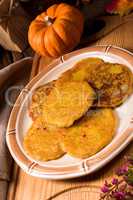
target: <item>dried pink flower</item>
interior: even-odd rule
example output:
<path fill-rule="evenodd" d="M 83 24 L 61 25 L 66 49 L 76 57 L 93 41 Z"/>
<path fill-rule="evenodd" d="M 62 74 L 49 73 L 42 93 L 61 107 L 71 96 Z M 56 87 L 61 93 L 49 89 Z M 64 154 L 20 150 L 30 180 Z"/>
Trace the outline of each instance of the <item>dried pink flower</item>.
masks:
<path fill-rule="evenodd" d="M 117 191 L 113 193 L 113 197 L 117 199 L 118 200 L 124 200 L 126 195 L 124 192 L 120 191 Z"/>
<path fill-rule="evenodd" d="M 128 165 L 125 165 L 117 169 L 116 174 L 119 176 L 121 176 L 127 173 L 128 169 Z"/>
<path fill-rule="evenodd" d="M 117 180 L 119 179 L 113 178 L 112 183 L 114 185 L 118 184 L 119 181 Z"/>
<path fill-rule="evenodd" d="M 105 193 L 109 192 L 109 189 L 105 184 L 101 189 L 102 192 Z"/>

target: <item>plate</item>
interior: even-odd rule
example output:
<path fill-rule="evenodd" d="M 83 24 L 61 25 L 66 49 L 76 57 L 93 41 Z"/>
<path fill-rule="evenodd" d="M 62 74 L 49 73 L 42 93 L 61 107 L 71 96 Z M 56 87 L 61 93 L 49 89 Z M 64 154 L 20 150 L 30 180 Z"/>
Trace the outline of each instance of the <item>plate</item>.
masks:
<path fill-rule="evenodd" d="M 133 138 L 133 94 L 128 98 L 124 104 L 115 109 L 120 119 L 120 123 L 112 142 L 99 152 L 93 156 L 86 159 L 77 159 L 70 156 L 66 154 L 59 159 L 45 162 L 38 162 L 27 155 L 22 145 L 24 136 L 26 132 L 30 126 L 32 122 L 28 114 L 28 108 L 31 98 L 33 90 L 40 86 L 58 78 L 62 73 L 71 68 L 72 68 L 75 63 L 82 59 L 89 57 L 97 57 L 101 58 L 105 61 L 113 63 L 118 63 L 123 64 L 129 67 L 133 71 L 133 54 L 126 50 L 113 46 L 97 46 L 85 48 L 65 55 L 57 59 L 51 64 L 50 68 L 53 68 L 48 73 L 42 72 L 38 75 L 23 89 L 18 98 L 15 104 L 11 113 L 7 129 L 6 138 L 7 144 L 12 155 L 14 159 L 21 168 L 26 172 L 31 175 L 38 177 L 50 179 L 66 179 L 73 178 L 89 174 L 101 168 L 111 160 L 123 150 L 129 143 Z"/>

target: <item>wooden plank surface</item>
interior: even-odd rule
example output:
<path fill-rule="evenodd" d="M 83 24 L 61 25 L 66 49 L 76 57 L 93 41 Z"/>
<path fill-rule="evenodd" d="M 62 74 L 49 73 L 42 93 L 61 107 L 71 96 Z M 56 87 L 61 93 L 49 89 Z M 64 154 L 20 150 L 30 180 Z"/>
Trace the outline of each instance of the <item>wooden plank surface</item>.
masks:
<path fill-rule="evenodd" d="M 32 177 L 28 175 L 15 165 L 13 173 L 12 181 L 9 188 L 8 195 L 8 200 L 98 200 L 99 198 L 100 187 L 106 179 L 111 179 L 113 176 L 117 167 L 124 162 L 123 160 L 124 156 L 128 154 L 133 151 L 133 141 L 124 151 L 106 166 L 102 169 L 95 173 L 91 175 L 76 179 L 57 181 L 46 180 Z M 93 44 L 111 44 L 119 46 L 127 49 L 133 52 L 133 39 L 132 35 L 133 31 L 133 21 L 131 20 L 128 22 L 121 26 L 95 43 Z M 36 75 L 40 70 L 47 70 L 47 64 L 52 61 L 45 58 L 41 58 L 40 60 L 36 59 L 33 66 L 32 73 L 32 77 Z"/>

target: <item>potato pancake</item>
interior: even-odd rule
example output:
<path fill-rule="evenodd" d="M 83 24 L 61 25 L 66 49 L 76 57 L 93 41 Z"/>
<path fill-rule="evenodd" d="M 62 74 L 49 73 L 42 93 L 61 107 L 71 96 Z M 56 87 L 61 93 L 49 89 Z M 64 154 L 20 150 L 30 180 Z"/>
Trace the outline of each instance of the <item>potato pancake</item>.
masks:
<path fill-rule="evenodd" d="M 57 86 L 57 84 L 46 97 L 45 102 L 43 105 L 43 116 L 45 123 L 49 125 L 53 125 L 57 127 L 68 127 L 73 124 L 74 121 L 78 119 L 84 114 L 87 112 L 87 111 L 92 105 L 94 98 L 95 94 L 93 90 L 86 81 L 78 82 L 74 81 L 70 81 L 63 84 Z"/>
<path fill-rule="evenodd" d="M 34 159 L 40 161 L 44 161 L 53 160 L 58 158 L 62 156 L 64 153 L 59 142 L 59 136 L 58 132 L 54 131 L 48 131 L 45 127 L 42 119 L 37 119 L 32 125 L 31 127 L 24 138 L 24 143 L 23 143 L 25 151 L 26 151 L 28 155 L 32 157 Z"/>
<path fill-rule="evenodd" d="M 81 60 L 74 65 L 70 70 L 68 70 L 61 75 L 56 82 L 56 84 L 61 84 L 65 82 L 70 80 L 77 81 L 84 81 L 89 79 L 90 73 L 95 68 L 99 66 L 105 62 L 102 59 L 98 58 L 87 58 L 82 60 Z"/>
<path fill-rule="evenodd" d="M 72 126 L 68 128 L 60 129 L 60 135 L 61 135 L 60 139 L 63 150 L 69 154 L 70 155 L 79 158 L 87 158 L 95 154 L 108 144 L 112 139 L 115 133 L 116 128 L 117 124 L 117 119 L 116 115 L 112 109 L 99 109 L 97 110 L 92 110 L 87 113 L 82 119 L 78 121 Z"/>
<path fill-rule="evenodd" d="M 95 90 L 97 95 L 97 100 L 96 98 L 95 105 L 98 107 L 114 107 L 118 106 L 126 100 L 129 95 L 133 92 L 133 75 L 129 68 L 128 68 L 125 66 L 120 64 L 116 64 L 106 63 L 102 65 L 101 66 L 94 69 L 90 76 L 90 80 L 89 78 L 88 81 L 90 84 Z"/>
<path fill-rule="evenodd" d="M 51 90 L 54 85 L 54 81 L 51 82 L 43 86 L 41 86 L 34 91 L 33 92 L 32 99 L 31 97 L 31 102 L 29 108 L 29 114 L 33 121 L 42 115 L 43 109 L 43 104 L 45 101 L 46 96 L 50 93 Z"/>

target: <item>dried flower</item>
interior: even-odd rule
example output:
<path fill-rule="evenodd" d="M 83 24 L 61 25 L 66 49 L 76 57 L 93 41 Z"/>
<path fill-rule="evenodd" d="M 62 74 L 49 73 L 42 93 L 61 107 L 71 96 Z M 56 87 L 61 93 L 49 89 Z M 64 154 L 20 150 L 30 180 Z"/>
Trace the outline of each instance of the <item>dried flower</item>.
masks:
<path fill-rule="evenodd" d="M 102 192 L 105 193 L 109 192 L 109 189 L 105 184 L 101 189 Z"/>
<path fill-rule="evenodd" d="M 118 179 L 114 178 L 112 180 L 112 184 L 114 185 L 118 184 Z"/>
<path fill-rule="evenodd" d="M 107 4 L 106 8 L 105 9 L 108 13 L 115 14 L 120 14 L 122 16 L 127 14 L 131 11 L 133 10 L 133 0 L 112 0 L 111 3 Z"/>
<path fill-rule="evenodd" d="M 125 193 L 121 191 L 116 191 L 118 192 L 114 192 L 112 196 L 118 200 L 124 200 L 126 195 Z"/>
<path fill-rule="evenodd" d="M 116 172 L 117 177 L 118 178 L 114 177 L 111 182 L 107 182 L 107 179 L 105 182 L 102 188 L 101 187 L 101 192 L 102 192 L 100 196 L 100 200 L 129 200 L 133 199 L 133 157 L 129 157 L 124 161 L 126 162 L 122 167 L 118 168 Z"/>
<path fill-rule="evenodd" d="M 128 170 L 128 166 L 126 165 L 125 165 L 121 167 L 116 170 L 116 174 L 119 176 L 121 176 L 125 174 L 125 172 L 126 174 Z"/>
<path fill-rule="evenodd" d="M 127 161 L 132 165 L 133 165 L 133 156 L 130 156 L 126 157 Z"/>

